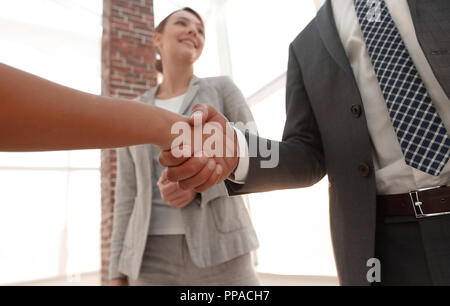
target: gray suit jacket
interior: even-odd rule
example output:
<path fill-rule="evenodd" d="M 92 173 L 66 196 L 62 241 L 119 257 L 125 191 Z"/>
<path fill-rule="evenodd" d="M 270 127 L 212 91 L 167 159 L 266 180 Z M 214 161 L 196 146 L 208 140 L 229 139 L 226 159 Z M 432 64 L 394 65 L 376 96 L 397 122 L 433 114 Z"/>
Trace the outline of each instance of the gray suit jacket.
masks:
<path fill-rule="evenodd" d="M 250 158 L 250 166 L 246 185 L 241 185 L 226 181 L 230 194 L 242 194 L 288 188 L 295 188 L 311 186 L 327 175 L 329 180 L 330 213 L 332 238 L 339 279 L 342 285 L 369 285 L 366 276 L 368 269 L 367 260 L 374 257 L 376 214 L 376 189 L 371 145 L 361 97 L 354 76 L 338 34 L 335 24 L 330 0 L 320 10 L 315 18 L 290 45 L 287 79 L 286 100 L 286 108 L 287 116 L 282 141 L 279 145 L 280 151 L 278 167 L 271 169 L 262 169 L 260 165 L 261 157 Z M 419 42 L 437 78 L 448 96 L 450 96 L 450 0 L 408 0 L 412 17 Z M 247 138 L 257 136 L 247 134 Z M 307 205 L 312 203 L 301 203 Z"/>
<path fill-rule="evenodd" d="M 109 277 L 113 278 L 127 276 L 133 279 L 138 277 L 147 240 L 150 220 L 152 201 L 152 185 L 151 164 L 147 144 L 117 149 L 117 180 L 114 211 L 114 220 L 111 247 L 110 270 Z M 258 241 L 242 197 L 229 198 L 226 188 L 222 183 L 202 193 L 200 197 L 181 210 L 185 228 L 188 247 L 194 263 L 200 267 L 205 267 L 222 263 L 243 254 L 250 252 L 258 247 Z M 201 79 L 193 77 L 180 111 L 183 115 L 189 115 L 192 107 L 199 103 L 209 103 L 222 112 L 230 121 L 247 123 L 254 121 L 252 115 L 240 91 L 228 77 L 221 77 Z M 154 105 L 156 88 L 152 88 L 137 100 Z"/>

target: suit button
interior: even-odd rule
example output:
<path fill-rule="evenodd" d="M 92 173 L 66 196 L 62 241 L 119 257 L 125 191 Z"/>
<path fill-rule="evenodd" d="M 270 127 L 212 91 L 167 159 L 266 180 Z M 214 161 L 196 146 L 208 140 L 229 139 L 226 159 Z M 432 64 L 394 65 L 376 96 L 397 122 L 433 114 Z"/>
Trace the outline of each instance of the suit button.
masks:
<path fill-rule="evenodd" d="M 370 172 L 370 167 L 365 163 L 360 163 L 358 167 L 358 171 L 360 172 L 361 176 L 365 177 L 369 176 Z"/>
<path fill-rule="evenodd" d="M 361 106 L 357 104 L 355 104 L 351 106 L 351 111 L 352 115 L 356 118 L 359 118 L 361 115 Z"/>

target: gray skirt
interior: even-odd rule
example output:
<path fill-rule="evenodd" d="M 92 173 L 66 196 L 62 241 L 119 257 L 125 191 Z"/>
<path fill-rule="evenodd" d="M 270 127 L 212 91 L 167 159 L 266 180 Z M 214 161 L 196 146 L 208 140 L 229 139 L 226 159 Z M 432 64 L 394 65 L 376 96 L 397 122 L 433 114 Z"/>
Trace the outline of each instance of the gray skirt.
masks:
<path fill-rule="evenodd" d="M 148 237 L 139 277 L 136 281 L 130 281 L 130 286 L 148 286 L 152 285 L 175 286 L 259 286 L 260 284 L 255 272 L 252 262 L 251 254 L 248 253 L 218 265 L 204 268 L 200 268 L 195 265 L 191 258 L 185 237 L 185 235 L 152 235 Z"/>

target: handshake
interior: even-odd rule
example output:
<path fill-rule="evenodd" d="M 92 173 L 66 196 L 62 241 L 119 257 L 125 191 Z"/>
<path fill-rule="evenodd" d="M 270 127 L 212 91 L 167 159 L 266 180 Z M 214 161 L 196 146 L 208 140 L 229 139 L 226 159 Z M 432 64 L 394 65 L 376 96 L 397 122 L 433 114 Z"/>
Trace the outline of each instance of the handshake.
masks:
<path fill-rule="evenodd" d="M 166 180 L 172 182 L 178 182 L 179 187 L 185 190 L 193 190 L 197 192 L 202 192 L 228 178 L 238 165 L 238 145 L 236 132 L 225 117 L 210 105 L 204 104 L 197 104 L 192 110 L 192 114 L 187 123 L 185 122 L 178 122 L 172 126 L 171 134 L 182 132 L 181 135 L 172 140 L 172 143 L 169 149 L 161 150 L 159 157 L 159 163 L 168 168 L 164 174 Z M 204 137 L 206 134 L 211 136 Z"/>

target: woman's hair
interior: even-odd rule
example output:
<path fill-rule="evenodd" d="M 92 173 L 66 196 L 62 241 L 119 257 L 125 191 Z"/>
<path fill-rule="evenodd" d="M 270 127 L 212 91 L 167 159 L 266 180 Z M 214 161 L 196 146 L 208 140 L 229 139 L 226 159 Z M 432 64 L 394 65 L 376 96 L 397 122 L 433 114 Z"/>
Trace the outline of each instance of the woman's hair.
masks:
<path fill-rule="evenodd" d="M 183 8 L 175 11 L 170 14 L 160 22 L 158 26 L 155 28 L 155 32 L 160 33 L 162 33 L 169 18 L 174 14 L 181 11 L 186 11 L 192 14 L 197 17 L 200 21 L 202 26 L 204 27 L 204 23 L 203 20 L 199 14 L 194 10 L 188 7 Z M 161 59 L 157 59 L 155 65 L 156 70 L 161 73 L 163 72 L 162 61 Z M 157 48 L 155 48 L 156 53 L 159 54 L 159 52 Z"/>

